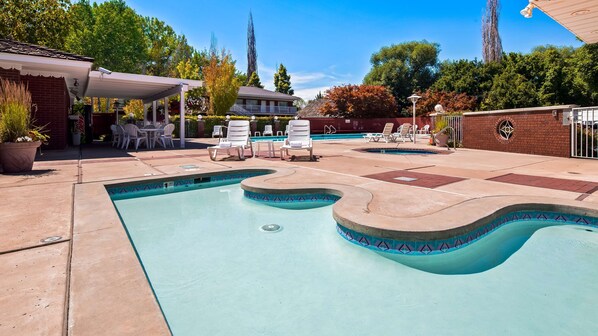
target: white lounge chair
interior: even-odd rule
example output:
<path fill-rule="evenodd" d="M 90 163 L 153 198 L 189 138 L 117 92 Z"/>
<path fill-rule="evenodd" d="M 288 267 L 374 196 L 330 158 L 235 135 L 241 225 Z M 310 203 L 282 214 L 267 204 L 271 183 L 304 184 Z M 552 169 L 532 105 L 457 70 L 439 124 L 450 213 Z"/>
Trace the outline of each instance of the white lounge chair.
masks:
<path fill-rule="evenodd" d="M 400 139 L 404 142 L 406 141 L 406 137 L 410 137 L 411 124 L 407 123 L 404 123 L 399 127 L 398 132 L 392 134 L 392 136 L 393 140 L 398 142 L 399 138 Z"/>
<path fill-rule="evenodd" d="M 126 134 L 124 145 L 124 149 L 128 149 L 130 143 L 132 140 L 135 144 L 135 150 L 137 151 L 140 144 L 145 142 L 147 148 L 149 148 L 149 143 L 147 133 L 140 132 L 140 129 L 136 125 L 132 124 L 126 124 L 124 127 Z"/>
<path fill-rule="evenodd" d="M 252 144 L 249 138 L 249 120 L 231 120 L 228 125 L 227 136 L 226 138 L 221 138 L 219 143 L 216 146 L 208 147 L 208 151 L 210 155 L 211 160 L 215 161 L 217 156 L 218 150 L 226 150 L 230 156 L 230 149 L 235 149 L 237 152 L 239 160 L 245 160 L 244 150 L 248 148 L 251 150 L 251 157 L 254 154 Z"/>
<path fill-rule="evenodd" d="M 265 125 L 264 128 L 264 130 L 262 134 L 263 136 L 270 135 L 268 136 L 273 136 L 273 130 L 272 125 Z"/>
<path fill-rule="evenodd" d="M 373 141 L 377 142 L 382 139 L 386 142 L 392 141 L 392 136 L 391 136 L 394 125 L 393 123 L 386 123 L 382 132 L 383 133 L 368 133 L 363 137 L 369 142 Z"/>
<path fill-rule="evenodd" d="M 159 137 L 159 139 L 165 149 L 167 146 L 167 142 L 168 144 L 169 142 L 174 149 L 174 144 L 172 135 L 175 128 L 175 124 L 169 124 L 165 126 L 164 125 L 163 132 Z"/>
<path fill-rule="evenodd" d="M 212 138 L 217 137 L 221 138 L 223 135 L 222 126 L 220 125 L 216 125 L 213 127 Z"/>
<path fill-rule="evenodd" d="M 313 145 L 312 140 L 310 136 L 310 120 L 290 120 L 289 123 L 289 135 L 285 140 L 283 145 L 280 149 L 281 153 L 281 160 L 284 160 L 284 154 L 289 155 L 289 150 L 305 150 L 309 151 L 310 160 L 315 160 L 313 153 Z"/>

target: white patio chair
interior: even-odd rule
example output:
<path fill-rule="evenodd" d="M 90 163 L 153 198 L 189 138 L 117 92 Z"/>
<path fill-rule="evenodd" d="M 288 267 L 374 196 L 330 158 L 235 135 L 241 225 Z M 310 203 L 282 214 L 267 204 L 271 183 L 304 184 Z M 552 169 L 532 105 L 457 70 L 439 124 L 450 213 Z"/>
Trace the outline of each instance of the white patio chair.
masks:
<path fill-rule="evenodd" d="M 268 136 L 273 136 L 273 130 L 272 125 L 265 125 L 264 128 L 264 130 L 262 134 L 263 136 L 270 135 Z"/>
<path fill-rule="evenodd" d="M 165 149 L 167 147 L 167 143 L 170 143 L 171 147 L 175 148 L 174 147 L 174 144 L 172 135 L 174 130 L 175 130 L 175 125 L 173 124 L 169 124 L 165 126 L 164 125 L 163 132 L 159 137 L 159 139 Z"/>
<path fill-rule="evenodd" d="M 290 126 L 288 123 L 285 128 L 284 136 L 285 135 L 286 137 L 289 133 L 289 130 Z"/>
<path fill-rule="evenodd" d="M 208 147 L 208 151 L 210 155 L 211 160 L 215 161 L 217 156 L 218 150 L 226 150 L 230 156 L 230 149 L 236 149 L 239 159 L 245 160 L 244 151 L 247 148 L 251 150 L 251 156 L 255 155 L 254 154 L 253 148 L 249 138 L 250 133 L 248 120 L 231 120 L 228 125 L 227 134 L 226 138 L 221 138 L 219 143 L 216 146 Z"/>
<path fill-rule="evenodd" d="M 137 151 L 140 144 L 145 142 L 147 148 L 149 148 L 149 143 L 148 138 L 146 133 L 140 132 L 140 129 L 136 125 L 132 124 L 127 124 L 123 127 L 127 135 L 125 140 L 124 149 L 128 149 L 130 143 L 132 140 L 135 144 L 135 150 Z"/>
<path fill-rule="evenodd" d="M 123 126 L 121 125 L 116 125 L 117 132 L 120 136 L 120 140 L 118 144 L 117 143 L 117 148 L 124 149 L 125 140 L 126 140 L 128 136 Z"/>
<path fill-rule="evenodd" d="M 419 134 L 429 134 L 429 130 L 430 126 L 431 125 L 427 124 L 425 125 L 421 128 L 421 129 L 416 132 Z"/>
<path fill-rule="evenodd" d="M 223 135 L 222 126 L 220 125 L 215 125 L 213 129 L 212 135 L 213 139 L 215 137 L 219 137 L 220 139 Z"/>
<path fill-rule="evenodd" d="M 117 125 L 113 124 L 110 127 L 110 129 L 112 133 L 112 144 L 113 148 L 116 144 L 117 148 L 118 148 L 120 144 L 122 137 L 123 139 L 123 134 L 118 131 Z"/>
<path fill-rule="evenodd" d="M 310 160 L 315 160 L 313 153 L 313 145 L 312 140 L 310 136 L 310 120 L 290 120 L 289 123 L 289 135 L 285 140 L 283 145 L 280 149 L 281 155 L 281 160 L 284 160 L 284 154 L 289 155 L 289 150 L 305 150 L 309 151 Z"/>

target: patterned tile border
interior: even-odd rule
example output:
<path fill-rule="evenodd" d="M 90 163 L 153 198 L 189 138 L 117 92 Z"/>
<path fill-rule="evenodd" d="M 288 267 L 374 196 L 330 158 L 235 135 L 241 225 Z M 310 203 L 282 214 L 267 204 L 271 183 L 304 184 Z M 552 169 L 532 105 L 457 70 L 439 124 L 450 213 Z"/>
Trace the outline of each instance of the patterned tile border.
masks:
<path fill-rule="evenodd" d="M 252 172 L 250 173 L 238 173 L 206 176 L 202 176 L 194 178 L 173 180 L 167 180 L 156 182 L 114 187 L 107 187 L 107 191 L 110 196 L 129 194 L 134 197 L 133 193 L 145 192 L 155 190 L 160 190 L 169 188 L 167 185 L 168 182 L 174 182 L 173 187 L 188 187 L 202 184 L 210 182 L 224 182 L 229 181 L 232 183 L 243 180 L 243 179 L 256 176 L 262 175 L 265 173 L 257 172 Z"/>
<path fill-rule="evenodd" d="M 334 195 L 321 193 L 307 194 L 269 194 L 257 193 L 245 190 L 243 195 L 247 198 L 257 201 L 269 203 L 292 203 L 311 202 L 322 201 L 334 203 L 341 198 Z"/>
<path fill-rule="evenodd" d="M 580 225 L 598 228 L 598 218 L 543 211 L 519 211 L 504 215 L 486 225 L 466 234 L 449 239 L 430 241 L 402 241 L 384 238 L 379 238 L 363 234 L 349 229 L 337 224 L 337 230 L 340 235 L 347 240 L 355 244 L 377 251 L 399 254 L 418 255 L 427 255 L 440 254 L 453 251 L 464 247 L 480 239 L 501 226 L 518 221 L 527 221 L 536 220 L 548 222 L 555 224 L 567 224 Z"/>

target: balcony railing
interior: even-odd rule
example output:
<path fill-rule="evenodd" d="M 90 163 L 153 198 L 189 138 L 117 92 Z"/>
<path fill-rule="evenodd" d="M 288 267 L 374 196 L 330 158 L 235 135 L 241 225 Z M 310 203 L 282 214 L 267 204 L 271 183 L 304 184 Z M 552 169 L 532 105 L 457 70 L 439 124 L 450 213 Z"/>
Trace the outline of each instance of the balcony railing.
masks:
<path fill-rule="evenodd" d="M 230 108 L 230 112 L 237 115 L 245 115 L 249 116 L 254 115 L 289 115 L 294 116 L 297 112 L 297 108 L 295 107 L 273 106 L 249 105 L 241 105 L 235 104 Z"/>

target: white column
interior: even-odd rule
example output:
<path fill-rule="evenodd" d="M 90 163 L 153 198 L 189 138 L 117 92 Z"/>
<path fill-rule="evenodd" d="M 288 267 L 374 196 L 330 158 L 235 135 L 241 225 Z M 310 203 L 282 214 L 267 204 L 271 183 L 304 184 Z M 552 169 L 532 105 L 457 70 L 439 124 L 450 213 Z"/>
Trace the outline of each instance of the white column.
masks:
<path fill-rule="evenodd" d="M 156 125 L 157 113 L 157 101 L 153 101 L 152 104 L 153 109 L 152 112 L 152 124 L 155 125 Z"/>
<path fill-rule="evenodd" d="M 164 100 L 164 110 L 165 116 L 164 120 L 165 124 L 167 124 L 171 121 L 169 120 L 168 105 L 168 97 L 165 97 Z"/>
<path fill-rule="evenodd" d="M 275 112 L 275 103 L 274 101 L 270 101 L 270 109 L 269 113 L 272 114 L 276 113 Z"/>
<path fill-rule="evenodd" d="M 185 93 L 187 90 L 187 85 L 182 84 L 184 85 L 181 85 L 180 96 L 180 148 L 185 148 Z"/>

